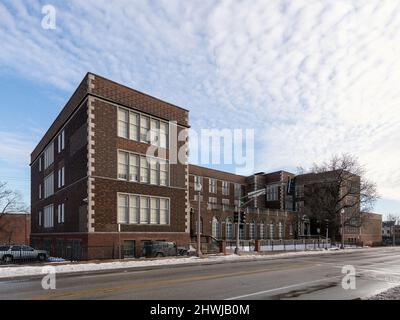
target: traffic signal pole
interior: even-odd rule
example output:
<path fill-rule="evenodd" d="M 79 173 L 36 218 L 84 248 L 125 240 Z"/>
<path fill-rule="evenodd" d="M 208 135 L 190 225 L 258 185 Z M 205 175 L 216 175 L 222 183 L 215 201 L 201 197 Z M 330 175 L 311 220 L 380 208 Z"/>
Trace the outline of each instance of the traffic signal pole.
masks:
<path fill-rule="evenodd" d="M 235 254 L 239 255 L 240 238 L 239 239 L 240 230 L 241 214 L 240 210 L 241 212 L 240 205 L 239 208 L 238 213 L 237 218 L 238 216 L 237 226 L 236 243 Z"/>

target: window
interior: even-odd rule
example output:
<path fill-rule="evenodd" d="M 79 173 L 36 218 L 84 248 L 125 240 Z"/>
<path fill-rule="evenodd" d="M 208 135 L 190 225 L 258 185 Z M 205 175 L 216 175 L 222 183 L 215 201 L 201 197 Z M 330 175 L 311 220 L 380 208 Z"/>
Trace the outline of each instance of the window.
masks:
<path fill-rule="evenodd" d="M 141 116 L 140 119 L 140 141 L 142 142 L 149 143 L 149 140 L 148 133 L 150 129 L 150 118 L 145 116 Z"/>
<path fill-rule="evenodd" d="M 42 156 L 40 156 L 39 159 L 39 172 L 43 171 L 42 170 Z"/>
<path fill-rule="evenodd" d="M 46 228 L 50 228 L 54 227 L 54 206 L 52 205 L 50 205 L 44 208 L 44 227 Z"/>
<path fill-rule="evenodd" d="M 138 155 L 130 154 L 129 155 L 129 181 L 138 182 L 139 180 L 139 174 L 140 168 L 139 157 Z"/>
<path fill-rule="evenodd" d="M 149 162 L 150 168 L 150 183 L 156 185 L 160 184 L 159 183 L 159 172 L 158 163 L 155 159 L 151 159 L 150 164 Z"/>
<path fill-rule="evenodd" d="M 153 224 L 159 224 L 160 212 L 160 199 L 156 198 L 151 198 L 151 208 L 150 223 Z"/>
<path fill-rule="evenodd" d="M 58 153 L 61 153 L 65 148 L 65 131 L 63 130 L 58 136 Z"/>
<path fill-rule="evenodd" d="M 40 199 L 42 199 L 42 184 L 39 184 L 39 187 L 38 194 L 39 192 L 38 197 Z"/>
<path fill-rule="evenodd" d="M 139 174 L 140 176 L 140 183 L 148 183 L 165 186 L 169 185 L 169 166 L 168 161 L 162 159 L 156 158 L 152 158 L 148 157 L 149 161 L 145 156 L 141 156 L 131 153 L 120 151 L 118 154 L 118 179 L 123 180 L 129 181 L 134 182 L 139 182 Z"/>
<path fill-rule="evenodd" d="M 159 163 L 160 167 L 160 185 L 165 186 L 169 185 L 168 181 L 169 177 L 168 172 L 168 164 L 166 161 L 162 161 L 162 159 Z"/>
<path fill-rule="evenodd" d="M 169 199 L 162 199 L 161 197 L 160 202 L 160 224 L 166 225 L 169 224 Z"/>
<path fill-rule="evenodd" d="M 230 203 L 229 199 L 222 199 L 222 207 L 224 211 L 229 210 Z"/>
<path fill-rule="evenodd" d="M 129 196 L 127 195 L 119 195 L 118 200 L 118 223 L 127 224 L 129 221 Z"/>
<path fill-rule="evenodd" d="M 64 204 L 60 204 L 59 203 L 57 212 L 58 214 L 58 223 L 61 224 L 65 222 L 65 214 L 64 212 L 65 206 Z"/>
<path fill-rule="evenodd" d="M 280 239 L 284 238 L 283 237 L 283 226 L 282 222 L 279 222 L 278 226 L 279 238 Z"/>
<path fill-rule="evenodd" d="M 54 194 L 54 175 L 52 172 L 50 175 L 45 178 L 44 183 L 44 197 L 46 198 Z"/>
<path fill-rule="evenodd" d="M 245 224 L 241 224 L 242 226 L 243 227 L 239 228 L 239 239 L 244 239 L 245 237 L 245 229 L 246 225 Z"/>
<path fill-rule="evenodd" d="M 169 124 L 161 121 L 160 124 L 160 134 L 159 136 L 160 144 L 159 144 L 161 148 L 168 148 L 169 138 Z"/>
<path fill-rule="evenodd" d="M 295 205 L 296 207 L 296 211 L 301 211 L 304 206 L 304 201 L 298 201 L 300 202 L 296 202 Z"/>
<path fill-rule="evenodd" d="M 220 224 L 217 218 L 215 217 L 213 217 L 212 224 L 212 235 L 214 238 L 219 239 L 220 237 Z"/>
<path fill-rule="evenodd" d="M 39 211 L 38 214 L 38 224 L 41 228 L 42 224 L 42 211 Z"/>
<path fill-rule="evenodd" d="M 131 195 L 129 199 L 129 223 L 132 224 L 138 224 L 140 221 L 140 197 L 138 196 L 133 196 Z"/>
<path fill-rule="evenodd" d="M 158 146 L 159 144 L 160 121 L 155 119 L 151 119 L 150 124 L 150 143 L 153 145 Z"/>
<path fill-rule="evenodd" d="M 148 183 L 149 181 L 149 165 L 146 158 L 145 157 L 141 157 L 140 160 L 140 182 L 144 183 Z"/>
<path fill-rule="evenodd" d="M 295 189 L 295 195 L 297 198 L 301 198 L 304 197 L 304 186 L 300 185 L 298 186 L 296 186 Z"/>
<path fill-rule="evenodd" d="M 259 239 L 264 239 L 265 233 L 265 227 L 264 222 L 261 222 L 259 225 Z"/>
<path fill-rule="evenodd" d="M 209 178 L 209 193 L 215 193 L 213 194 L 217 193 L 217 181 L 218 180 Z"/>
<path fill-rule="evenodd" d="M 225 195 L 229 195 L 229 184 L 230 186 L 229 182 L 223 181 L 222 182 L 222 194 Z"/>
<path fill-rule="evenodd" d="M 234 186 L 235 193 L 234 195 L 236 199 L 240 199 L 242 195 L 242 186 L 239 184 L 235 183 Z"/>
<path fill-rule="evenodd" d="M 119 152 L 118 155 L 118 179 L 124 180 L 128 180 L 128 176 L 129 168 L 128 164 L 129 162 L 128 156 L 129 158 L 129 154 L 125 152 Z"/>
<path fill-rule="evenodd" d="M 272 222 L 270 225 L 270 238 L 271 240 L 274 239 L 274 225 Z"/>
<path fill-rule="evenodd" d="M 198 198 L 198 194 L 194 194 L 194 201 L 198 201 L 199 197 Z M 203 195 L 201 195 L 200 198 L 200 202 L 203 202 Z"/>
<path fill-rule="evenodd" d="M 232 239 L 233 237 L 233 225 L 231 219 L 227 218 L 226 221 L 226 239 Z"/>
<path fill-rule="evenodd" d="M 209 197 L 209 204 L 208 206 L 210 210 L 217 209 L 218 205 L 217 207 L 217 198 L 215 197 Z"/>
<path fill-rule="evenodd" d="M 119 108 L 118 111 L 118 136 L 124 138 L 128 139 L 129 135 L 128 130 L 129 132 L 129 112 L 126 110 Z"/>
<path fill-rule="evenodd" d="M 65 186 L 65 167 L 62 167 L 62 168 L 58 170 L 58 188 L 60 188 Z"/>
<path fill-rule="evenodd" d="M 54 159 L 54 143 L 52 143 L 45 149 L 44 154 L 44 169 L 47 169 L 52 163 L 53 165 Z"/>
<path fill-rule="evenodd" d="M 137 141 L 139 140 L 139 114 L 132 112 L 130 112 L 129 115 L 129 139 Z"/>
<path fill-rule="evenodd" d="M 267 191 L 266 195 L 267 197 L 267 201 L 277 201 L 279 198 L 278 194 L 279 190 L 279 186 L 275 185 L 276 186 L 267 186 Z"/>
<path fill-rule="evenodd" d="M 149 197 L 140 197 L 140 223 L 143 224 L 148 224 L 149 222 Z"/>
<path fill-rule="evenodd" d="M 249 237 L 251 240 L 255 239 L 256 235 L 256 222 L 254 221 L 252 221 L 249 226 Z"/>

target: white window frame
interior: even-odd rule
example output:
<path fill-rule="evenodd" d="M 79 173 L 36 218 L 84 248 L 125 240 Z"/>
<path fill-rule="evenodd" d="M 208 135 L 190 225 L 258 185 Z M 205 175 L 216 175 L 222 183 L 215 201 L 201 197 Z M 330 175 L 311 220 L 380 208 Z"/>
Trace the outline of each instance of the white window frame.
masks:
<path fill-rule="evenodd" d="M 156 197 L 144 195 L 133 194 L 117 193 L 118 211 L 118 224 L 137 225 L 169 225 L 170 217 L 170 199 L 163 197 Z M 120 202 L 125 199 L 125 203 Z"/>
<path fill-rule="evenodd" d="M 59 204 L 57 210 L 58 222 L 59 224 L 63 224 L 65 221 L 65 204 L 63 203 L 61 204 Z"/>
<path fill-rule="evenodd" d="M 217 192 L 217 180 L 213 178 L 209 178 L 209 193 L 211 193 L 216 194 Z"/>
<path fill-rule="evenodd" d="M 45 177 L 44 182 L 44 197 L 45 199 L 53 195 L 54 195 L 54 172 L 52 172 L 52 173 Z"/>
<path fill-rule="evenodd" d="M 58 135 L 58 154 L 60 154 L 65 148 L 65 130 L 61 130 L 63 131 Z"/>
<path fill-rule="evenodd" d="M 222 195 L 229 196 L 230 190 L 229 191 L 230 187 L 230 182 L 226 181 L 222 181 Z"/>
<path fill-rule="evenodd" d="M 65 168 L 64 166 L 58 170 L 58 187 L 59 189 L 65 186 Z"/>
<path fill-rule="evenodd" d="M 45 170 L 54 163 L 54 142 L 53 142 L 45 149 L 44 154 L 44 168 Z"/>
<path fill-rule="evenodd" d="M 44 209 L 44 227 L 47 228 L 53 228 L 54 226 L 54 205 L 52 204 L 47 206 Z"/>

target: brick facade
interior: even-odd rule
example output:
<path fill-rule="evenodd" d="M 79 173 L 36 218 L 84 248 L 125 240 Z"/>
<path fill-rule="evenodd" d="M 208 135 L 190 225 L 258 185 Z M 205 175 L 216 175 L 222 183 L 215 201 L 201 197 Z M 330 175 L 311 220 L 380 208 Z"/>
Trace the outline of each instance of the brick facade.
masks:
<path fill-rule="evenodd" d="M 0 244 L 22 244 L 29 245 L 30 241 L 31 217 L 29 214 L 23 213 L 6 213 L 0 215 Z"/>

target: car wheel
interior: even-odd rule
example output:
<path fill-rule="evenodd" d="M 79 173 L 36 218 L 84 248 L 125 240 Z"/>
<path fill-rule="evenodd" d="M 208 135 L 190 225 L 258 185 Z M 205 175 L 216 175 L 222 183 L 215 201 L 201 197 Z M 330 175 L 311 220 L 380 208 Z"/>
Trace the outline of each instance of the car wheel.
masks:
<path fill-rule="evenodd" d="M 3 262 L 6 263 L 12 263 L 13 261 L 13 257 L 11 256 L 4 256 L 3 258 Z"/>
<path fill-rule="evenodd" d="M 42 262 L 46 260 L 46 256 L 44 254 L 40 254 L 38 255 L 38 259 L 41 263 Z"/>
<path fill-rule="evenodd" d="M 164 257 L 164 254 L 162 253 L 158 253 L 157 252 L 156 257 Z"/>

